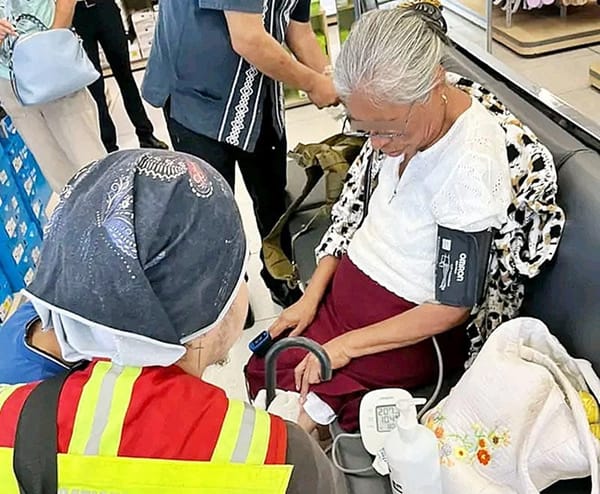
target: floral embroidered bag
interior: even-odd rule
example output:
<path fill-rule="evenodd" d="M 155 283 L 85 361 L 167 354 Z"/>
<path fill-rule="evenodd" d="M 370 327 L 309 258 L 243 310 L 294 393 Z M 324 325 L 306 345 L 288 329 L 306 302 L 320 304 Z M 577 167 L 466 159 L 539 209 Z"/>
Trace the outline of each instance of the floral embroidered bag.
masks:
<path fill-rule="evenodd" d="M 600 421 L 597 401 L 600 396 L 600 381 L 588 361 L 573 359 L 541 321 L 531 318 L 518 318 L 502 325 L 490 336 L 472 365 L 449 395 L 434 409 L 425 415 L 424 423 L 434 431 L 439 440 L 444 494 L 535 494 L 562 479 L 592 477 L 592 493 L 599 494 L 598 467 L 600 443 L 593 433 Z"/>

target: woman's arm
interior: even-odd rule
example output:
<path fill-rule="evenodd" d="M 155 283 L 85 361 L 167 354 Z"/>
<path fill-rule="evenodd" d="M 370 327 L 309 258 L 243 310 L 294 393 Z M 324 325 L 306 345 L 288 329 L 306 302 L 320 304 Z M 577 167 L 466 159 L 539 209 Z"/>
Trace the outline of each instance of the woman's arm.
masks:
<path fill-rule="evenodd" d="M 76 2 L 78 0 L 56 0 L 56 4 L 55 13 L 52 29 L 67 28 L 71 28 Z"/>
<path fill-rule="evenodd" d="M 339 337 L 348 357 L 352 359 L 412 345 L 426 339 L 449 330 L 465 322 L 468 318 L 471 309 L 466 308 L 435 304 L 425 303 L 403 313 L 367 327 L 348 332 Z"/>
<path fill-rule="evenodd" d="M 339 263 L 339 258 L 328 255 L 320 260 L 315 271 L 312 276 L 305 292 L 304 297 L 316 305 L 320 304 L 327 288 L 332 280 Z"/>
<path fill-rule="evenodd" d="M 275 338 L 288 329 L 294 328 L 289 336 L 295 336 L 299 335 L 311 324 L 315 317 L 319 306 L 337 268 L 339 262 L 338 258 L 331 256 L 327 256 L 319 261 L 318 265 L 304 294 L 297 302 L 283 311 L 278 318 L 269 329 L 271 336 Z"/>
<path fill-rule="evenodd" d="M 401 314 L 372 325 L 345 333 L 327 342 L 323 347 L 330 358 L 333 370 L 347 366 L 352 359 L 412 345 L 431 337 L 449 330 L 466 321 L 471 309 L 425 303 Z M 310 385 L 317 384 L 321 381 L 320 372 L 320 364 L 314 355 L 308 354 L 295 370 L 296 389 L 301 393 L 303 401 L 309 391 Z"/>

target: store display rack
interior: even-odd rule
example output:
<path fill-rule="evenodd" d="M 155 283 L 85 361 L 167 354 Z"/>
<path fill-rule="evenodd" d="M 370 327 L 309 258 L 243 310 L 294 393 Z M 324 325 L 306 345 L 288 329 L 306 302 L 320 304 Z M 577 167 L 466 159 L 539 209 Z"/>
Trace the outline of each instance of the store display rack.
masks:
<path fill-rule="evenodd" d="M 521 56 L 537 56 L 560 50 L 578 47 L 600 42 L 600 8 L 594 0 L 582 6 L 564 6 L 561 0 L 553 4 L 530 10 L 493 6 L 491 0 L 443 0 L 444 7 L 486 30 L 493 25 L 493 38 Z M 491 13 L 488 19 L 488 10 L 491 6 Z M 514 0 L 510 0 L 510 5 L 514 6 Z"/>

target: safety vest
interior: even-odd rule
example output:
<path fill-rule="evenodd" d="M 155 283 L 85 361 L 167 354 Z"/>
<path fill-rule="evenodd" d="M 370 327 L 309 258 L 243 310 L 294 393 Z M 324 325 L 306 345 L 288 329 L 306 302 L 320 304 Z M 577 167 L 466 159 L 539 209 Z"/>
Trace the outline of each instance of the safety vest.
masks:
<path fill-rule="evenodd" d="M 63 385 L 58 410 L 58 472 L 59 494 L 160 494 L 245 493 L 284 494 L 289 483 L 292 467 L 285 464 L 287 441 L 286 427 L 283 421 L 240 401 L 228 400 L 222 390 L 186 374 L 178 368 L 144 368 L 121 367 L 105 361 L 95 361 L 86 368 L 71 375 Z M 20 494 L 12 468 L 14 439 L 20 411 L 27 397 L 36 386 L 32 384 L 20 386 L 0 386 L 0 494 Z"/>

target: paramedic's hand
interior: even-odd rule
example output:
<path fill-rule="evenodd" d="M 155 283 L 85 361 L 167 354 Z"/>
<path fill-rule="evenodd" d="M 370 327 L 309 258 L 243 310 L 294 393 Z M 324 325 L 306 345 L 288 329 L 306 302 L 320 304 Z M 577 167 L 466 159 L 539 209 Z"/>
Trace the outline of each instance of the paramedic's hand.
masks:
<path fill-rule="evenodd" d="M 293 329 L 289 336 L 298 336 L 312 323 L 315 317 L 317 310 L 319 304 L 309 298 L 304 294 L 298 301 L 283 311 L 275 322 L 269 327 L 269 332 L 272 338 L 275 338 L 288 329 Z"/>
<path fill-rule="evenodd" d="M 308 96 L 312 103 L 320 109 L 321 109 L 339 104 L 339 99 L 332 78 L 326 75 L 318 74 L 315 79 L 312 89 L 308 91 Z"/>
<path fill-rule="evenodd" d="M 5 19 L 0 19 L 0 41 L 4 41 L 5 38 L 10 35 L 15 35 L 17 34 L 13 26 Z"/>
<path fill-rule="evenodd" d="M 303 404 L 309 391 L 310 385 L 321 383 L 321 378 L 320 373 L 321 367 L 319 362 L 313 354 L 309 353 L 295 369 L 295 377 L 296 389 L 301 395 L 301 403 Z M 333 371 L 349 364 L 351 360 L 345 347 L 345 335 L 341 335 L 324 344 L 323 347 L 330 359 Z"/>

